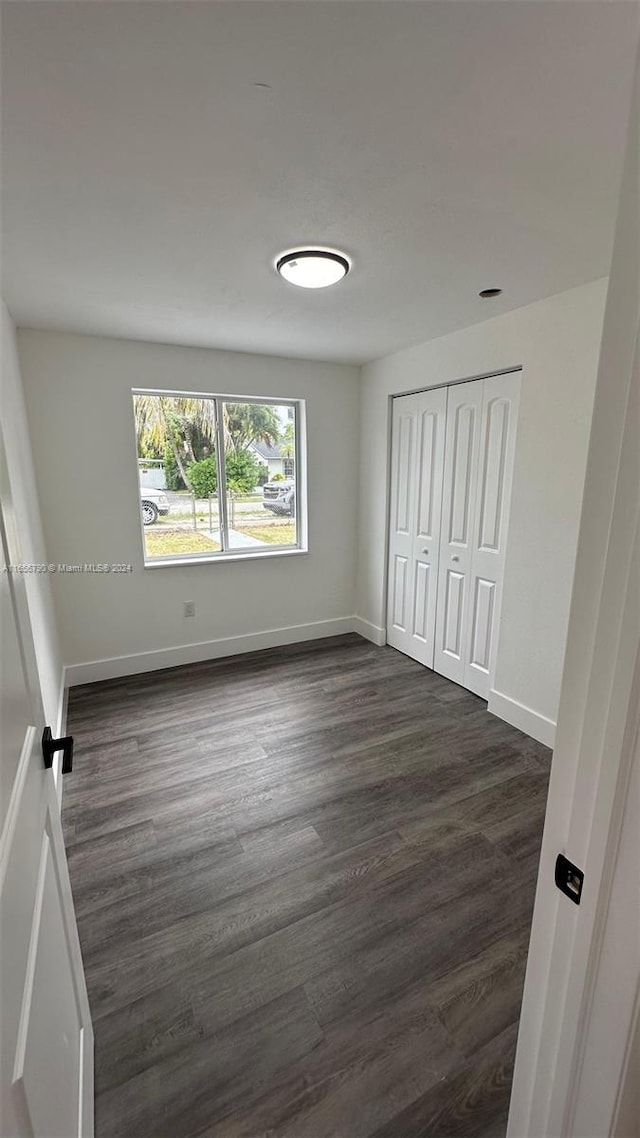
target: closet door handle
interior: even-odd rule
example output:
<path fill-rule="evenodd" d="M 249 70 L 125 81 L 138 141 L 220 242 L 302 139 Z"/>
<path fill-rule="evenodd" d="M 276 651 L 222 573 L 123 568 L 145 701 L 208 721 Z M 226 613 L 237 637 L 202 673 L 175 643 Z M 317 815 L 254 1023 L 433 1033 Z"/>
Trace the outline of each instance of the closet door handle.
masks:
<path fill-rule="evenodd" d="M 429 550 L 426 548 L 425 547 L 422 551 L 423 555 L 428 556 L 429 554 Z"/>
<path fill-rule="evenodd" d="M 459 562 L 459 556 L 457 555 L 452 555 L 451 559 L 453 563 L 454 562 Z"/>

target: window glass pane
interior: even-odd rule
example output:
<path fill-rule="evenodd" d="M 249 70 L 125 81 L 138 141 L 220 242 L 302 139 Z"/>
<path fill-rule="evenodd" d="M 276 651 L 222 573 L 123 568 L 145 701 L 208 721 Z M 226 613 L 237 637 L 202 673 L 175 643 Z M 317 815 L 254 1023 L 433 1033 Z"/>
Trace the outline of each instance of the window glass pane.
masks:
<path fill-rule="evenodd" d="M 296 452 L 296 425 L 295 404 L 280 405 L 239 402 L 223 404 L 228 533 L 230 550 L 297 546 L 295 470 Z"/>
<path fill-rule="evenodd" d="M 210 554 L 221 550 L 220 519 L 217 482 L 215 407 L 213 399 L 149 394 L 133 394 L 138 453 L 140 508 L 142 515 L 145 554 L 147 559 L 179 557 Z"/>

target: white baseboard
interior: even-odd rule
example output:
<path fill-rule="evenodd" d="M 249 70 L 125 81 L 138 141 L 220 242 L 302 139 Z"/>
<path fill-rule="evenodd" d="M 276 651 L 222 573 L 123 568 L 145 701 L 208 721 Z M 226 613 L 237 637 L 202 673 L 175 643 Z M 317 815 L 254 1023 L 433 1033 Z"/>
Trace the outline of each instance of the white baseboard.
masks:
<path fill-rule="evenodd" d="M 369 622 L 358 616 L 353 617 L 353 631 L 378 646 L 384 646 L 386 643 L 386 630 Z"/>
<path fill-rule="evenodd" d="M 556 726 L 555 722 L 521 703 L 495 690 L 489 692 L 488 711 L 513 726 L 550 748 L 554 748 Z"/>
<path fill-rule="evenodd" d="M 301 625 L 286 627 L 257 633 L 183 645 L 166 649 L 98 660 L 67 666 L 65 670 L 65 682 L 68 687 L 183 665 L 300 642 L 346 634 L 354 631 L 354 617 L 344 617 Z"/>

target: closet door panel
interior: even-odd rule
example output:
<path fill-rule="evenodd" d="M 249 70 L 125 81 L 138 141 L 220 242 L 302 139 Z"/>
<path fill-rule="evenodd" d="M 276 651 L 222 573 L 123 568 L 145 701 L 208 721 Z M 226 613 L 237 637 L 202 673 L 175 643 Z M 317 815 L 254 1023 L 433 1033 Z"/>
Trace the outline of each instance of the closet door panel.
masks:
<path fill-rule="evenodd" d="M 410 654 L 424 664 L 433 668 L 437 590 L 437 576 L 439 560 L 446 415 L 446 389 L 440 388 L 419 394 L 419 442 L 416 475 L 417 501 L 414 546 L 414 614 L 413 639 Z"/>
<path fill-rule="evenodd" d="M 473 464 L 475 456 L 475 440 L 477 413 L 477 408 L 466 401 L 454 409 L 451 469 L 447 472 L 450 480 L 449 495 L 449 525 L 448 544 L 467 547 L 469 539 L 469 520 L 470 504 L 473 492 Z"/>
<path fill-rule="evenodd" d="M 464 609 L 464 598 L 465 578 L 463 574 L 447 569 L 446 576 L 446 589 L 444 601 L 444 630 L 442 650 L 446 655 L 456 661 L 460 661 L 462 652 L 462 620 Z"/>
<path fill-rule="evenodd" d="M 470 602 L 473 595 L 470 587 L 471 559 L 475 518 L 479 435 L 482 404 L 482 381 L 472 382 L 448 388 L 443 497 L 434 666 L 437 671 L 460 684 L 465 683 L 465 664 Z"/>
<path fill-rule="evenodd" d="M 410 536 L 413 496 L 414 440 L 416 424 L 416 417 L 412 407 L 402 409 L 397 418 L 395 429 L 394 451 L 395 457 L 395 489 L 392 506 L 392 523 L 393 531 L 396 536 L 406 537 Z"/>
<path fill-rule="evenodd" d="M 387 642 L 428 666 L 433 666 L 438 561 L 439 557 L 446 406 L 446 389 L 440 388 L 393 400 L 392 453 L 392 468 Z"/>
<path fill-rule="evenodd" d="M 515 445 L 519 383 L 513 375 L 491 377 L 482 381 L 483 395 L 479 437 L 479 459 L 476 491 L 475 518 L 471 555 L 471 586 L 474 603 L 465 633 L 465 686 L 484 698 L 488 698 L 496 655 L 501 597 Z"/>
<path fill-rule="evenodd" d="M 502 545 L 503 512 L 502 506 L 505 489 L 505 478 L 507 458 L 507 448 L 512 408 L 510 398 L 489 398 L 484 410 L 481 432 L 482 450 L 479 488 L 479 506 L 478 549 L 498 553 Z"/>
<path fill-rule="evenodd" d="M 414 566 L 414 609 L 413 636 L 424 643 L 429 640 L 430 625 L 429 621 L 432 597 L 431 596 L 431 566 L 422 561 L 416 560 Z"/>
<path fill-rule="evenodd" d="M 388 618 L 387 639 L 390 644 L 403 650 L 412 617 L 409 564 L 412 556 L 413 540 L 411 532 L 415 498 L 415 443 L 417 423 L 417 408 L 414 397 L 393 402 L 392 443 L 392 475 L 390 512 Z"/>
<path fill-rule="evenodd" d="M 473 666 L 488 671 L 490 662 L 490 656 L 495 596 L 495 582 L 485 580 L 475 576 L 475 593 L 471 629 L 471 645 L 469 663 Z"/>
<path fill-rule="evenodd" d="M 433 642 L 433 621 L 435 617 L 435 599 L 431 585 L 432 571 L 432 556 L 437 550 L 434 546 L 433 521 L 435 513 L 440 514 L 440 503 L 435 501 L 436 488 L 442 486 L 441 473 L 435 470 L 438 427 L 438 412 L 430 409 L 425 409 L 423 396 L 416 396 L 418 403 L 418 434 L 419 442 L 415 475 L 417 502 L 414 541 L 413 580 L 414 584 L 412 642 L 409 651 L 412 656 L 428 666 L 432 666 Z"/>
<path fill-rule="evenodd" d="M 407 567 L 408 561 L 406 557 L 396 555 L 393 560 L 392 585 L 392 627 L 404 634 L 407 630 L 407 610 L 408 606 L 407 587 Z"/>
<path fill-rule="evenodd" d="M 438 431 L 442 433 L 444 424 L 440 422 L 443 409 L 436 411 L 422 408 L 420 415 L 420 432 L 419 463 L 417 472 L 418 500 L 416 535 L 419 540 L 432 541 L 436 535 L 434 529 L 434 522 L 436 518 L 439 526 L 442 489 L 442 461 L 444 452 L 443 447 L 439 445 Z"/>

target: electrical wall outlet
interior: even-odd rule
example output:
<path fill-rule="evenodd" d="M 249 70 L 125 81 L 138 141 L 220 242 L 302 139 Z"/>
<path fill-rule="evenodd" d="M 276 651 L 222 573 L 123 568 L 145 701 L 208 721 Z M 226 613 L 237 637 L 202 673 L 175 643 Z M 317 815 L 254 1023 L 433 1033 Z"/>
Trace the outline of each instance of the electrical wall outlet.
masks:
<path fill-rule="evenodd" d="M 183 617 L 188 618 L 195 617 L 195 602 L 191 600 L 183 602 Z"/>

